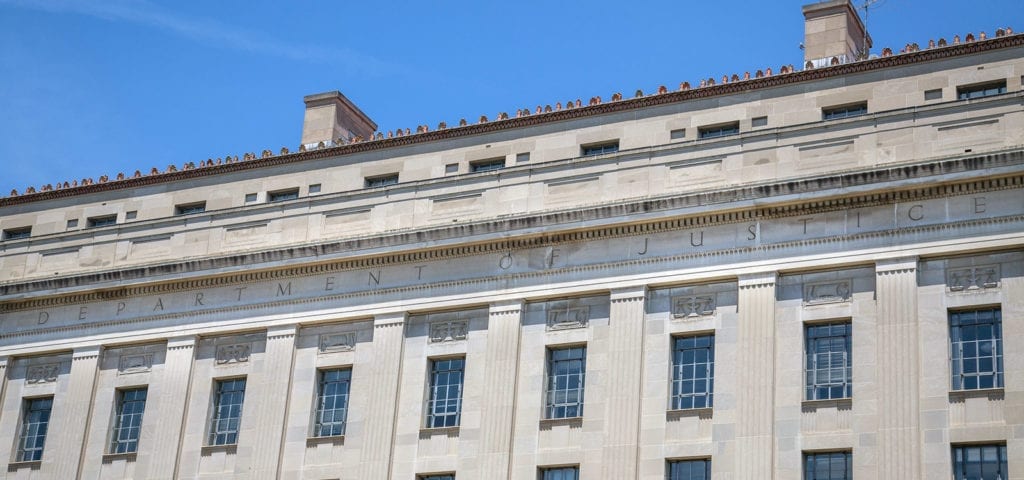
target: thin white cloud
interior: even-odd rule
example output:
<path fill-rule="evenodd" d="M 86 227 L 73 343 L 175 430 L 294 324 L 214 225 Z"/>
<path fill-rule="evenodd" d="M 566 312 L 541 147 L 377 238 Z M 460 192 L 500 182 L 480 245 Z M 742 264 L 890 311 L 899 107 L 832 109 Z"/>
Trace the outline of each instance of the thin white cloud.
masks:
<path fill-rule="evenodd" d="M 55 13 L 84 15 L 115 22 L 125 22 L 155 27 L 197 42 L 217 47 L 311 63 L 321 63 L 328 62 L 345 67 L 355 72 L 378 74 L 397 68 L 371 56 L 348 49 L 307 44 L 293 44 L 276 39 L 267 34 L 254 32 L 212 20 L 199 18 L 190 18 L 170 12 L 144 0 L 0 0 L 0 4 L 26 9 L 39 10 Z"/>

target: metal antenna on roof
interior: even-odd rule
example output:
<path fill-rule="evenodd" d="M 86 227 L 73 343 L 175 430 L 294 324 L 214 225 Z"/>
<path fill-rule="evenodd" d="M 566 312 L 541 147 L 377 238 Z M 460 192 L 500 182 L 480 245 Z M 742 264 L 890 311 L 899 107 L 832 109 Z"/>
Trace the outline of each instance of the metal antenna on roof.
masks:
<path fill-rule="evenodd" d="M 858 60 L 866 60 L 868 57 L 870 48 L 868 44 L 868 29 L 867 27 L 870 10 L 883 6 L 886 0 L 863 0 L 862 5 L 855 7 L 863 11 L 864 35 L 862 42 L 864 49 L 864 51 L 857 53 Z"/>

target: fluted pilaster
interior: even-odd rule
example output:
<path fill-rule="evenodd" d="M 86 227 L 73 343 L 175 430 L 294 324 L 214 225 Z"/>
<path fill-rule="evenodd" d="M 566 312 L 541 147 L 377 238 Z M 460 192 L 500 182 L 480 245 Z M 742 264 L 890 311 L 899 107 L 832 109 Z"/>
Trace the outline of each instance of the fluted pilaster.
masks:
<path fill-rule="evenodd" d="M 404 313 L 397 313 L 374 317 L 373 347 L 370 379 L 375 379 L 375 383 L 368 390 L 367 412 L 365 418 L 360 453 L 359 478 L 389 479 L 393 453 L 395 424 L 397 413 L 399 381 L 401 376 L 401 361 L 404 343 L 403 341 L 406 317 Z"/>
<path fill-rule="evenodd" d="M 607 422 L 602 455 L 603 468 L 601 472 L 601 479 L 616 479 L 633 478 L 637 476 L 641 396 L 643 372 L 644 313 L 646 290 L 644 286 L 614 290 L 610 294 L 610 303 L 608 353 L 609 360 L 607 397 L 604 416 Z"/>
<path fill-rule="evenodd" d="M 737 428 L 735 458 L 735 471 L 737 479 L 761 480 L 773 478 L 774 464 L 773 449 L 774 418 L 775 302 L 776 272 L 768 272 L 741 276 L 738 283 L 737 392 Z"/>
<path fill-rule="evenodd" d="M 489 311 L 484 370 L 488 384 L 482 396 L 482 405 L 486 406 L 481 413 L 480 451 L 479 464 L 480 470 L 474 478 L 486 478 L 501 479 L 508 478 L 512 451 L 512 435 L 518 366 L 522 301 L 515 301 L 492 304 Z"/>
<path fill-rule="evenodd" d="M 256 478 L 273 478 L 278 474 L 282 449 L 282 441 L 290 389 L 290 383 L 294 361 L 296 325 L 268 328 L 263 368 L 258 385 L 253 385 L 254 391 L 265 392 L 259 399 L 258 408 L 259 422 L 252 437 L 255 442 L 251 470 Z"/>
<path fill-rule="evenodd" d="M 167 343 L 165 359 L 162 375 L 154 389 L 160 395 L 152 395 L 149 400 L 154 408 L 149 408 L 143 421 L 147 423 L 155 416 L 161 427 L 154 429 L 151 445 L 140 446 L 138 465 L 145 478 L 162 479 L 177 478 L 181 451 L 181 443 L 192 376 L 195 348 L 197 336 L 184 336 L 169 339 Z"/>
<path fill-rule="evenodd" d="M 77 478 L 85 448 L 85 435 L 89 425 L 94 397 L 99 358 L 101 346 L 90 346 L 73 350 L 69 382 L 62 406 L 62 411 L 56 416 L 50 437 L 52 442 L 46 447 L 52 453 L 56 453 L 52 471 L 55 478 L 68 479 Z"/>

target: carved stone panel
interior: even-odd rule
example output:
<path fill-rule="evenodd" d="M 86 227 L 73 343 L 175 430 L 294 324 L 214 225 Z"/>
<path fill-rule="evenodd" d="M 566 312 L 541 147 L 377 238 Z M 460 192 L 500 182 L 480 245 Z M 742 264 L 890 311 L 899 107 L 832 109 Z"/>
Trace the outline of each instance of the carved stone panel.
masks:
<path fill-rule="evenodd" d="M 58 376 L 60 367 L 60 363 L 50 363 L 52 364 L 33 365 L 27 366 L 26 377 L 26 384 L 42 384 L 55 382 Z"/>
<path fill-rule="evenodd" d="M 142 373 L 151 371 L 153 360 L 153 354 L 149 353 L 145 354 L 121 355 L 119 360 L 118 371 L 119 375 Z"/>
<path fill-rule="evenodd" d="M 714 315 L 716 308 L 716 303 L 715 296 L 711 295 L 698 295 L 696 296 L 680 296 L 672 297 L 672 312 L 673 318 L 693 318 Z"/>
<path fill-rule="evenodd" d="M 356 342 L 356 332 L 346 332 L 344 333 L 322 334 L 319 337 L 319 353 L 327 353 L 351 351 L 354 350 Z"/>
<path fill-rule="evenodd" d="M 453 321 L 444 321 L 431 323 L 429 327 L 429 341 L 433 343 L 465 340 L 468 333 L 468 321 L 462 320 L 457 320 Z"/>
<path fill-rule="evenodd" d="M 952 268 L 947 271 L 947 285 L 950 292 L 974 291 L 987 289 L 998 288 L 1000 284 L 1000 272 L 999 265 L 986 265 L 958 268 Z"/>
<path fill-rule="evenodd" d="M 589 306 L 578 306 L 578 307 L 557 308 L 548 311 L 547 320 L 547 330 L 560 330 L 587 327 L 589 320 Z"/>
<path fill-rule="evenodd" d="M 805 305 L 810 305 L 847 302 L 851 300 L 852 288 L 852 282 L 849 278 L 824 282 L 810 283 L 804 285 L 803 296 L 803 301 Z"/>
<path fill-rule="evenodd" d="M 252 345 L 248 343 L 241 343 L 239 344 L 221 345 L 217 347 L 216 360 L 216 365 L 224 365 L 248 362 Z"/>

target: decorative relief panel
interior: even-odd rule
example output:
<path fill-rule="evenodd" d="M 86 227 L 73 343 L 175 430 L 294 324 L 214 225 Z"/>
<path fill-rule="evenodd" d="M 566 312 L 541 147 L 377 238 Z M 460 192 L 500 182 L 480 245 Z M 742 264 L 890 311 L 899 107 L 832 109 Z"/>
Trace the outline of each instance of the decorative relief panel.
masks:
<path fill-rule="evenodd" d="M 319 335 L 319 353 L 345 352 L 354 350 L 356 341 L 356 332 L 347 332 L 345 333 L 323 334 Z"/>
<path fill-rule="evenodd" d="M 429 327 L 429 341 L 433 343 L 465 340 L 468 333 L 468 321 L 462 320 L 460 321 L 444 321 L 432 323 Z"/>
<path fill-rule="evenodd" d="M 133 355 L 121 355 L 119 360 L 118 375 L 149 372 L 152 368 L 153 358 L 153 354 L 135 354 Z"/>
<path fill-rule="evenodd" d="M 216 365 L 224 365 L 248 362 L 252 345 L 248 343 L 242 343 L 240 344 L 222 345 L 217 347 L 216 360 Z"/>
<path fill-rule="evenodd" d="M 672 316 L 675 318 L 693 318 L 714 315 L 716 308 L 716 301 L 714 295 L 705 295 L 701 296 L 682 296 L 672 297 Z"/>
<path fill-rule="evenodd" d="M 999 287 L 1000 281 L 1000 273 L 998 265 L 987 265 L 959 268 L 955 268 L 947 270 L 947 285 L 950 292 L 972 291 L 995 288 Z"/>
<path fill-rule="evenodd" d="M 852 281 L 849 279 L 844 279 L 825 282 L 809 283 L 804 285 L 803 298 L 804 305 L 810 305 L 847 302 L 851 300 L 852 288 Z"/>
<path fill-rule="evenodd" d="M 549 310 L 547 317 L 547 330 L 557 330 L 579 328 L 587 327 L 589 320 L 589 306 L 574 307 L 560 308 Z"/>
<path fill-rule="evenodd" d="M 26 384 L 42 384 L 55 382 L 58 376 L 60 367 L 60 363 L 50 363 L 52 364 L 33 365 L 27 366 L 26 377 Z"/>

